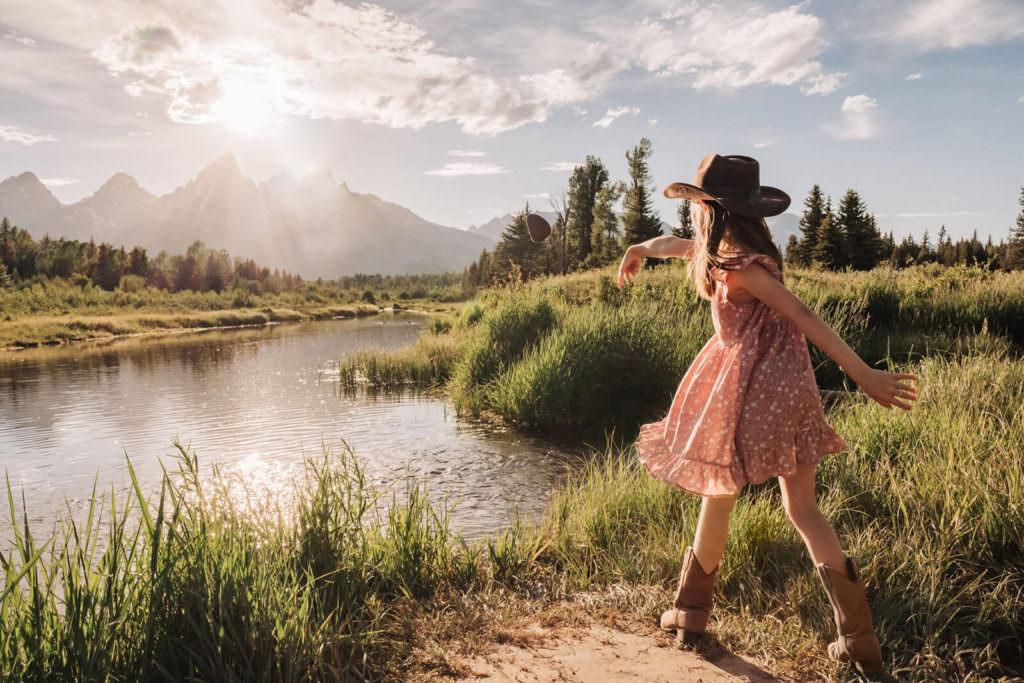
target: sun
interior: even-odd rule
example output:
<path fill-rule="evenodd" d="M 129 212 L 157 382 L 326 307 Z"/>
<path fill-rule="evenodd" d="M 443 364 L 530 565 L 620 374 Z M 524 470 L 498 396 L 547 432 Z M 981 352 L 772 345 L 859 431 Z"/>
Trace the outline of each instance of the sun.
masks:
<path fill-rule="evenodd" d="M 240 84 L 233 84 L 225 87 L 224 94 L 213 107 L 213 113 L 218 121 L 233 131 L 245 135 L 253 135 L 264 131 L 269 125 L 274 112 L 273 105 L 265 90 L 254 85 Z"/>

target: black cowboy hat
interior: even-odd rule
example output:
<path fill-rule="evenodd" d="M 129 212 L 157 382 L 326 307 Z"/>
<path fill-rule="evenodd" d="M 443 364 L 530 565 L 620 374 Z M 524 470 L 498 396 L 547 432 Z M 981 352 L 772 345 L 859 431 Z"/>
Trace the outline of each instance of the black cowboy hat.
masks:
<path fill-rule="evenodd" d="M 668 198 L 695 200 L 714 200 L 733 213 L 748 216 L 760 217 L 775 216 L 786 210 L 791 202 L 789 195 L 777 188 L 759 185 L 759 165 L 756 159 L 746 156 L 713 154 L 705 157 L 698 167 L 693 184 L 677 182 L 669 185 L 664 189 L 664 196 Z"/>

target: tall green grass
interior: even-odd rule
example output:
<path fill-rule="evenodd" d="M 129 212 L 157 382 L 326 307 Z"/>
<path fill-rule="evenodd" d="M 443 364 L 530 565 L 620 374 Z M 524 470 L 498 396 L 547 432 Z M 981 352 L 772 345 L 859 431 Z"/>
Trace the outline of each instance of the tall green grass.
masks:
<path fill-rule="evenodd" d="M 483 292 L 465 308 L 462 318 L 434 330 L 430 342 L 397 352 L 363 354 L 350 362 L 350 376 L 379 377 L 382 386 L 410 383 L 446 385 L 459 410 L 477 415 L 487 412 L 543 432 L 576 434 L 591 440 L 613 431 L 626 441 L 634 435 L 638 425 L 657 418 L 667 406 L 674 389 L 690 362 L 713 332 L 707 303 L 698 300 L 681 267 L 663 267 L 642 273 L 631 287 L 617 289 L 611 269 L 541 279 L 524 286 L 504 286 Z M 921 267 L 900 271 L 881 269 L 865 273 L 786 272 L 790 288 L 814 309 L 870 364 L 907 363 L 927 356 L 962 356 L 967 345 L 997 348 L 1006 341 L 1019 350 L 1024 342 L 1024 273 L 992 273 L 978 269 Z M 842 371 L 819 350 L 811 348 L 817 382 L 824 389 L 854 388 Z M 458 341 L 445 347 L 438 341 L 447 335 Z"/>
<path fill-rule="evenodd" d="M 13 553 L 0 555 L 5 583 L 0 601 L 0 677 L 4 680 L 193 680 L 248 681 L 360 680 L 380 677 L 408 652 L 409 611 L 405 606 L 443 587 L 462 591 L 481 578 L 479 553 L 448 532 L 446 508 L 428 505 L 424 491 L 412 484 L 385 507 L 347 448 L 308 463 L 306 479 L 297 486 L 293 511 L 236 505 L 223 479 L 200 476 L 196 457 L 181 448 L 178 459 L 179 471 L 165 474 L 157 496 L 146 498 L 133 475 L 134 496 L 124 501 L 111 493 L 102 504 L 95 498 L 83 521 L 68 515 L 55 535 L 41 542 L 33 534 L 8 485 L 9 508 L 16 532 Z"/>

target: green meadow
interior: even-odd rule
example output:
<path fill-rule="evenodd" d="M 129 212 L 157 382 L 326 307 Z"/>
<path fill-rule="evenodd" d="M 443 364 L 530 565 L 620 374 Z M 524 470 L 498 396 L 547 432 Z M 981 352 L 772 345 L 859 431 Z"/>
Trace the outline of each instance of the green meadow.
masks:
<path fill-rule="evenodd" d="M 546 517 L 515 524 L 491 538 L 469 543 L 450 530 L 445 504 L 432 504 L 415 482 L 384 493 L 367 486 L 357 455 L 340 446 L 308 462 L 306 480 L 296 482 L 294 510 L 238 509 L 226 491 L 233 482 L 199 476 L 201 464 L 185 449 L 169 463 L 161 490 L 124 499 L 107 493 L 84 520 L 68 517 L 52 536 L 30 528 L 16 494 L 8 496 L 16 546 L 2 555 L 5 582 L 0 606 L 0 676 L 7 680 L 360 680 L 458 673 L 457 654 L 509 637 L 505 626 L 528 615 L 570 614 L 583 623 L 611 608 L 652 625 L 671 597 L 683 550 L 692 536 L 700 501 L 648 476 L 629 445 L 640 424 L 663 414 L 683 372 L 712 332 L 708 305 L 697 301 L 680 268 L 665 266 L 643 272 L 632 288 L 619 290 L 609 268 L 483 290 L 453 317 L 435 319 L 415 345 L 396 352 L 359 354 L 342 363 L 342 387 L 428 388 L 447 393 L 465 417 L 502 421 L 556 438 L 594 444 L 593 452 L 551 499 Z M 848 451 L 826 459 L 819 471 L 819 500 L 863 572 L 886 662 L 901 680 L 987 680 L 1024 674 L 1024 274 L 927 266 L 862 273 L 787 272 L 788 284 L 872 364 L 916 372 L 920 398 L 914 412 L 888 411 L 859 395 L 830 361 L 812 350 L 830 421 L 849 443 Z M 851 670 L 826 660 L 825 643 L 832 632 L 830 608 L 801 542 L 782 510 L 777 483 L 746 488 L 734 513 L 711 629 L 725 648 L 757 657 L 768 670 L 796 678 L 849 680 Z"/>

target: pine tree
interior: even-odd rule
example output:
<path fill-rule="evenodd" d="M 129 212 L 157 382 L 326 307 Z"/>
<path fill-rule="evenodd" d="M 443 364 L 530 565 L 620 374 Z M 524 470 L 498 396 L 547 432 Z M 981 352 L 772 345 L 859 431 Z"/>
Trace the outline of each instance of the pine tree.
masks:
<path fill-rule="evenodd" d="M 598 191 L 609 181 L 609 172 L 599 158 L 587 154 L 585 163 L 575 168 L 569 180 L 569 192 L 567 224 L 570 258 L 574 264 L 582 264 L 592 251 L 591 239 L 594 207 Z"/>
<path fill-rule="evenodd" d="M 841 270 L 848 265 L 846 257 L 846 240 L 834 214 L 829 210 L 823 217 L 818 231 L 813 260 L 824 268 L 830 270 Z"/>
<path fill-rule="evenodd" d="M 808 266 L 815 257 L 819 228 L 825 215 L 822 192 L 819 186 L 815 183 L 804 202 L 804 208 L 799 224 L 801 236 L 796 249 L 792 256 L 787 252 L 787 259 L 797 265 Z"/>
<path fill-rule="evenodd" d="M 662 234 L 660 219 L 653 206 L 653 188 L 649 172 L 649 159 L 653 151 L 652 143 L 646 137 L 641 139 L 639 144 L 626 154 L 629 176 L 623 202 L 624 211 L 622 216 L 623 232 L 623 246 L 632 245 Z"/>
<path fill-rule="evenodd" d="M 1005 267 L 1012 269 L 1020 269 L 1024 268 L 1024 186 L 1022 186 L 1020 195 L 1018 202 L 1022 208 L 1021 213 L 1017 216 L 1015 227 L 1011 228 L 1010 237 L 1006 249 Z"/>
<path fill-rule="evenodd" d="M 804 265 L 801 263 L 796 261 L 795 259 L 800 258 L 799 253 L 799 242 L 795 234 L 790 234 L 785 249 L 785 260 L 788 265 Z"/>
<path fill-rule="evenodd" d="M 9 272 L 12 268 L 14 259 L 14 240 L 13 229 L 7 217 L 5 215 L 0 221 L 0 265 L 6 265 Z"/>
<path fill-rule="evenodd" d="M 594 265 L 602 265 L 613 261 L 618 254 L 619 231 L 619 219 L 615 212 L 615 205 L 619 200 L 624 189 L 621 183 L 610 183 L 601 188 L 597 195 L 593 213 L 594 219 L 592 230 L 592 254 Z"/>
<path fill-rule="evenodd" d="M 850 188 L 841 200 L 836 218 L 837 223 L 845 241 L 846 263 L 856 270 L 869 270 L 877 265 L 880 248 L 880 237 L 873 218 L 868 215 L 865 207 L 857 192 Z"/>
<path fill-rule="evenodd" d="M 496 267 L 504 276 L 512 267 L 518 267 L 522 279 L 526 280 L 538 275 L 543 271 L 539 261 L 540 249 L 530 238 L 526 223 L 526 216 L 529 212 L 529 205 L 514 216 L 511 223 L 507 226 L 494 250 Z"/>
<path fill-rule="evenodd" d="M 923 239 L 915 261 L 918 264 L 926 263 L 932 261 L 932 253 L 927 228 L 924 232 Z"/>
<path fill-rule="evenodd" d="M 672 229 L 672 234 L 678 238 L 687 239 L 693 239 L 694 232 L 689 200 L 684 199 L 680 201 L 677 211 L 677 216 L 679 220 L 679 224 Z"/>

